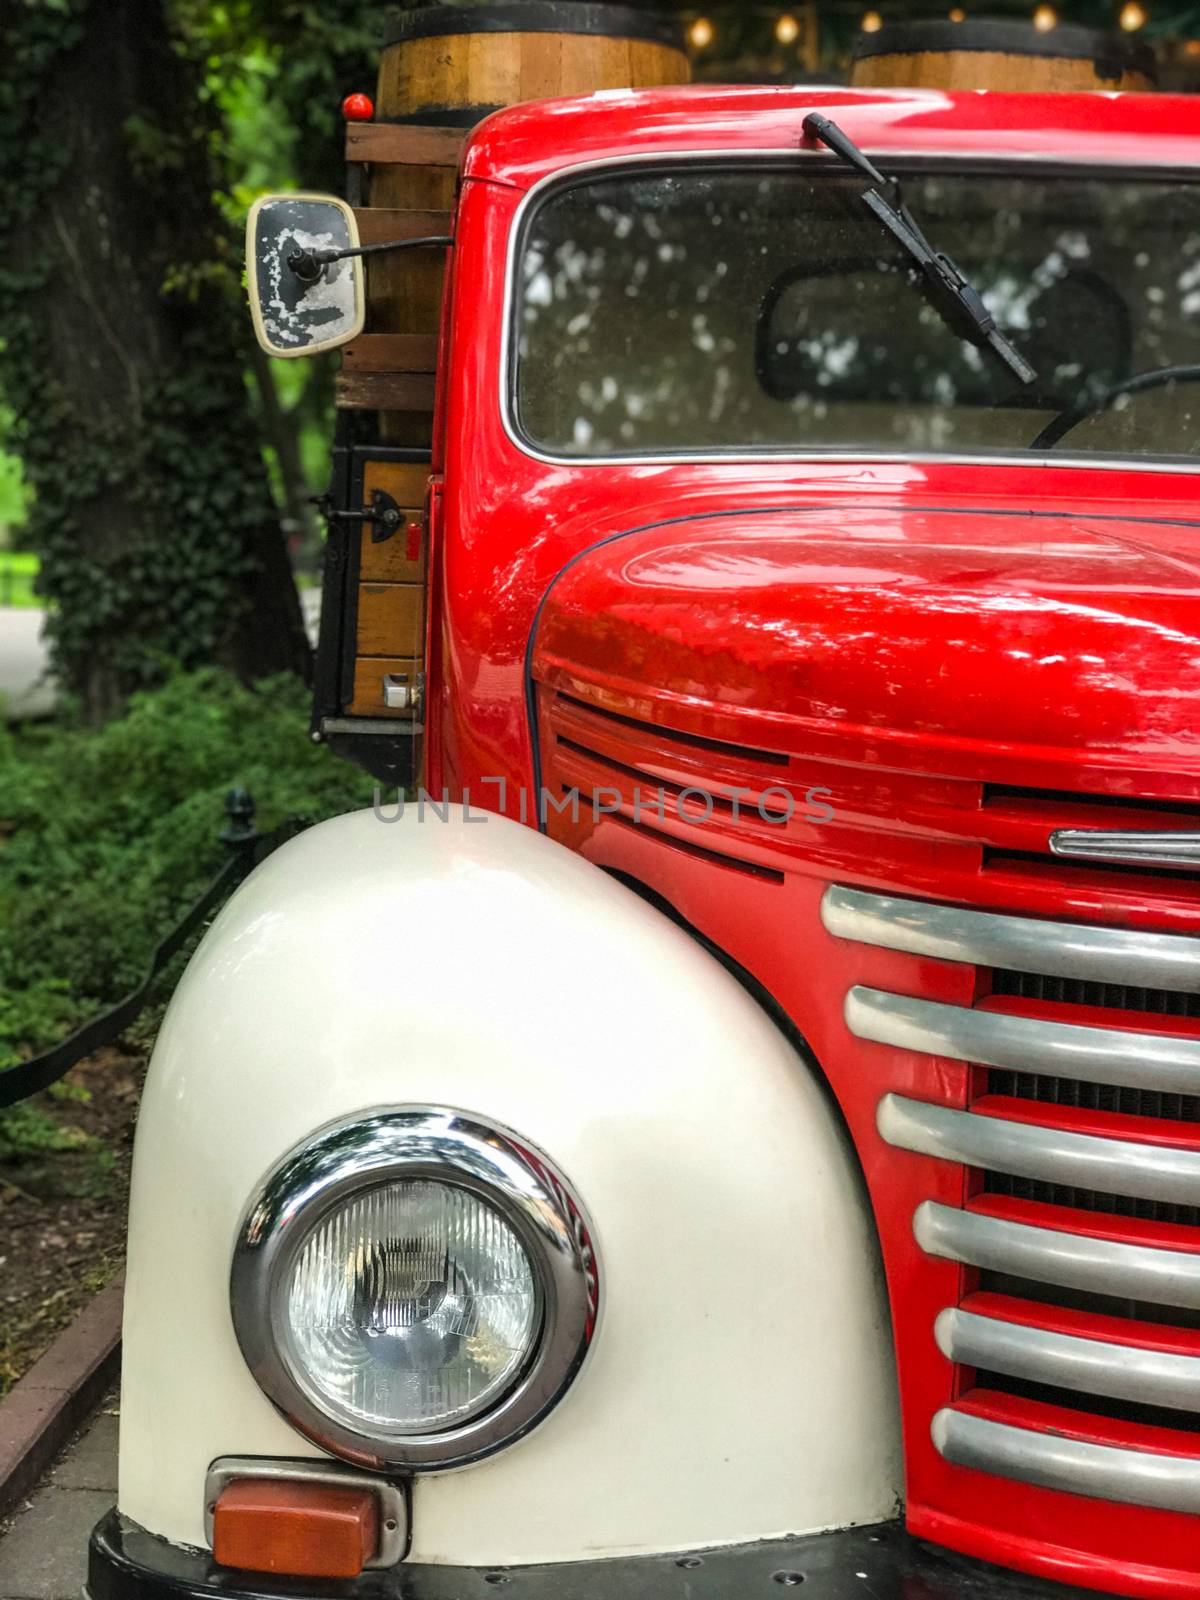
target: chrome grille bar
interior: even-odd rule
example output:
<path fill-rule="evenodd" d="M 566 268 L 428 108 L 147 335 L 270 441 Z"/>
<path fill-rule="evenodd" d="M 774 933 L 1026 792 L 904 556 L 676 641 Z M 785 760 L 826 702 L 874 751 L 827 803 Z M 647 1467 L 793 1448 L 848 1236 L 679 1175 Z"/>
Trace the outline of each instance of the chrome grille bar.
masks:
<path fill-rule="evenodd" d="M 979 1011 L 858 986 L 849 991 L 845 1005 L 846 1026 L 859 1038 L 952 1059 L 1034 1074 L 1069 1077 L 1107 1085 L 1182 1094 L 1200 1094 L 1200 1038 L 1175 1037 L 1053 1022 L 996 1012 Z"/>
<path fill-rule="evenodd" d="M 1051 833 L 1049 840 L 1051 853 L 1062 858 L 1140 865 L 1165 865 L 1184 871 L 1200 871 L 1200 831 L 1149 831 L 1082 829 L 1060 829 Z"/>
<path fill-rule="evenodd" d="M 1200 1459 L 1118 1448 L 1010 1426 L 947 1408 L 936 1413 L 930 1430 L 935 1448 L 945 1460 L 965 1467 L 1068 1493 L 1186 1513 L 1200 1513 Z"/>
<path fill-rule="evenodd" d="M 1141 1403 L 1191 1411 L 1200 1409 L 1200 1358 L 1068 1335 L 948 1307 L 935 1320 L 937 1346 L 948 1359 L 965 1366 L 987 1369 L 1045 1385 Z"/>
<path fill-rule="evenodd" d="M 924 1201 L 914 1213 L 913 1228 L 918 1244 L 930 1255 L 1018 1277 L 1091 1292 L 1173 1306 L 1200 1310 L 1200 1254 L 1141 1246 L 1032 1226 Z"/>
<path fill-rule="evenodd" d="M 1200 1151 L 1098 1137 L 996 1116 L 982 1115 L 887 1094 L 878 1103 L 876 1120 L 879 1133 L 889 1144 L 920 1154 L 1011 1175 L 1117 1195 L 1200 1206 Z"/>
<path fill-rule="evenodd" d="M 1073 979 L 1200 993 L 1200 938 L 1003 915 L 869 893 L 835 885 L 823 895 L 821 911 L 824 927 L 837 937 L 926 957 Z"/>

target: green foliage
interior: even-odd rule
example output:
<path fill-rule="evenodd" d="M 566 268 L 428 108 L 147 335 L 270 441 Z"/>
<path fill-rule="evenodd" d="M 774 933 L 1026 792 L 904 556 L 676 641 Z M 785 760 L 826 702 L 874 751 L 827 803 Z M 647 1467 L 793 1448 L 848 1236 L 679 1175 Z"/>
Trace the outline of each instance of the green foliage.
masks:
<path fill-rule="evenodd" d="M 348 91 L 373 90 L 385 8 L 373 0 L 172 0 L 172 17 L 181 38 L 205 61 L 207 87 L 224 116 L 226 166 L 252 190 L 277 183 L 280 166 L 289 163 L 307 188 L 340 190 L 342 180 L 340 103 Z"/>
<path fill-rule="evenodd" d="M 126 712 L 96 733 L 78 720 L 18 733 L 0 730 L 0 922 L 0 1068 L 52 1043 L 138 982 L 156 943 L 217 871 L 225 856 L 217 836 L 224 819 L 223 798 L 233 784 L 246 784 L 258 803 L 258 825 L 264 833 L 288 817 L 321 818 L 370 803 L 369 780 L 308 740 L 304 689 L 290 676 L 263 681 L 249 689 L 216 669 L 172 676 L 163 687 L 134 696 Z M 29 1135 L 24 1110 L 14 1124 L 0 1113 L 0 1142 Z"/>
<path fill-rule="evenodd" d="M 28 552 L 13 552 L 0 549 L 0 607 L 29 607 L 37 604 L 35 591 L 39 567 L 37 557 Z M 0 458 L 1 472 L 4 458 Z"/>
<path fill-rule="evenodd" d="M 81 1148 L 87 1144 L 87 1137 L 78 1130 L 65 1127 L 57 1123 L 40 1108 L 24 1101 L 0 1113 L 0 1164 L 6 1165 L 45 1155 Z"/>
<path fill-rule="evenodd" d="M 25 482 L 19 457 L 6 451 L 5 443 L 12 429 L 12 413 L 0 403 L 0 547 L 14 544 L 12 533 L 25 523 L 31 492 Z M 0 599 L 0 604 L 11 603 Z"/>

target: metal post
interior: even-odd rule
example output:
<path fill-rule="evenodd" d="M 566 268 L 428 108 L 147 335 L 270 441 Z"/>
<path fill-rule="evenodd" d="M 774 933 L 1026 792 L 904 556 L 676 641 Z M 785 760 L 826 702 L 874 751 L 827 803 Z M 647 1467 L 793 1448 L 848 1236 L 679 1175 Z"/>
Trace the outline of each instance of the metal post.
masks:
<path fill-rule="evenodd" d="M 229 791 L 224 802 L 228 820 L 219 837 L 232 853 L 239 866 L 239 876 L 245 878 L 256 864 L 256 857 L 260 836 L 254 821 L 256 809 L 252 796 L 246 788 L 239 786 Z"/>

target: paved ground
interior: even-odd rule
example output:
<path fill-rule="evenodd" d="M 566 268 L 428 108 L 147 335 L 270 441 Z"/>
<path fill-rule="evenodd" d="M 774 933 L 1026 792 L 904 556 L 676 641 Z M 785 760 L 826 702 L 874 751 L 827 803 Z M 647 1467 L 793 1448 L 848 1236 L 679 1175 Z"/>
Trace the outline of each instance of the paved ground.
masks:
<path fill-rule="evenodd" d="M 315 648 L 318 640 L 322 592 L 319 588 L 302 589 L 300 595 L 301 607 L 306 630 L 311 645 Z"/>
<path fill-rule="evenodd" d="M 117 1421 L 115 1400 L 108 1400 L 83 1434 L 69 1447 L 29 1501 L 0 1530 L 0 1600 L 79 1600 L 85 1577 L 87 1541 L 93 1526 L 115 1501 L 117 1461 Z"/>
<path fill-rule="evenodd" d="M 44 614 L 36 608 L 0 608 L 0 696 L 4 703 L 0 714 L 16 717 L 44 716 L 52 712 L 55 696 L 54 686 L 47 677 L 48 661 L 41 637 Z"/>

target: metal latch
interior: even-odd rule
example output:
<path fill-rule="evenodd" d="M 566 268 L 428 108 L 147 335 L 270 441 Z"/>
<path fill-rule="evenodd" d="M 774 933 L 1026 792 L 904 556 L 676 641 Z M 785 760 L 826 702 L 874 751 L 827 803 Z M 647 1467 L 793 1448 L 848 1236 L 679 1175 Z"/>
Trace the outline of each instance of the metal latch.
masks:
<path fill-rule="evenodd" d="M 423 700 L 424 674 L 418 673 L 411 678 L 406 674 L 384 674 L 383 679 L 383 697 L 385 707 L 390 710 L 415 711 L 419 710 Z"/>
<path fill-rule="evenodd" d="M 372 543 L 381 543 L 389 539 L 399 530 L 404 520 L 403 513 L 394 498 L 384 490 L 378 488 L 373 491 L 370 508 L 359 510 L 343 510 L 334 507 L 330 494 L 313 497 L 312 501 L 319 509 L 327 521 L 342 523 L 362 523 L 370 526 Z"/>

